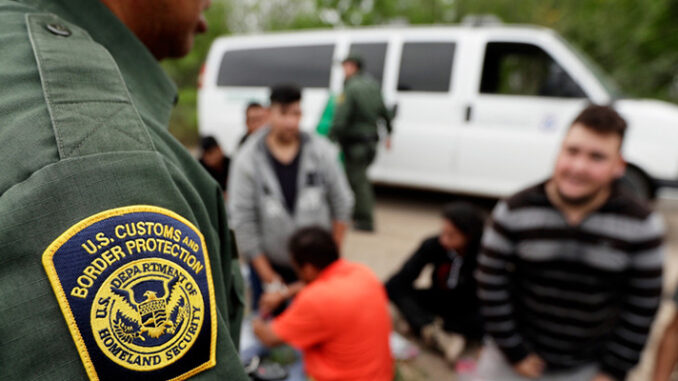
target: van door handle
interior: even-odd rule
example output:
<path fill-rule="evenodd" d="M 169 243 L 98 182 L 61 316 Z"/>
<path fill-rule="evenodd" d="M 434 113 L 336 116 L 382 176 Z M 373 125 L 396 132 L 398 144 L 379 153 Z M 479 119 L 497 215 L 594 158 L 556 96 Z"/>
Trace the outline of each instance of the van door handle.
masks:
<path fill-rule="evenodd" d="M 465 121 L 468 122 L 471 120 L 472 112 L 472 107 L 471 105 L 467 105 L 465 109 Z"/>

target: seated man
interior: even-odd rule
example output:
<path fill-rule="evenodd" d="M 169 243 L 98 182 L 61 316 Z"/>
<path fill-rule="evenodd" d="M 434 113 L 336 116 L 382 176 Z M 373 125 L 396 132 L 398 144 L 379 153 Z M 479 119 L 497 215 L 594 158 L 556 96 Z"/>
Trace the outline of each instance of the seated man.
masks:
<path fill-rule="evenodd" d="M 443 210 L 442 228 L 439 234 L 425 239 L 417 250 L 402 267 L 386 284 L 389 297 L 406 320 L 412 333 L 421 336 L 426 343 L 442 351 L 449 362 L 455 362 L 465 347 L 466 339 L 480 341 L 483 333 L 476 293 L 476 284 L 473 274 L 476 267 L 476 257 L 479 250 L 484 222 L 483 214 L 470 204 L 458 202 L 446 205 Z M 413 284 L 426 265 L 433 265 L 430 288 L 416 290 Z"/>
<path fill-rule="evenodd" d="M 298 275 L 306 284 L 286 310 L 271 322 L 265 322 L 259 319 L 253 321 L 254 332 L 265 345 L 272 347 L 286 342 L 302 350 L 307 374 L 316 381 L 332 380 L 375 381 L 391 381 L 395 375 L 389 348 L 389 335 L 391 328 L 388 312 L 386 293 L 377 277 L 367 267 L 340 259 L 335 241 L 329 233 L 319 227 L 309 227 L 297 231 L 289 240 L 289 250 Z"/>
<path fill-rule="evenodd" d="M 678 361 L 678 313 L 674 313 L 672 319 L 665 331 L 662 338 L 657 351 L 655 362 L 654 376 L 653 381 L 668 381 L 672 379 L 671 376 Z M 678 288 L 673 297 L 674 305 L 678 302 Z"/>

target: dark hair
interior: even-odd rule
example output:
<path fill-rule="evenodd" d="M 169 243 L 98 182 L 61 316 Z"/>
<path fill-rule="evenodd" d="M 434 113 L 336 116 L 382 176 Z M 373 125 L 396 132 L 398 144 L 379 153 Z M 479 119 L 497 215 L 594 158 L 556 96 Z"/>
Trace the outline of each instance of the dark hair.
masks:
<path fill-rule="evenodd" d="M 250 102 L 246 107 L 245 113 L 247 114 L 251 109 L 257 108 L 261 108 L 263 107 L 260 103 L 256 102 Z"/>
<path fill-rule="evenodd" d="M 201 147 L 203 151 L 204 152 L 208 151 L 213 148 L 218 147 L 219 147 L 219 145 L 215 138 L 212 136 L 206 136 L 201 138 Z"/>
<path fill-rule="evenodd" d="M 480 249 L 481 241 L 485 220 L 485 216 L 482 211 L 469 203 L 465 202 L 455 202 L 444 205 L 443 209 L 442 216 L 456 227 L 465 237 L 467 242 L 466 253 L 466 257 L 475 257 Z"/>
<path fill-rule="evenodd" d="M 572 124 L 580 124 L 591 130 L 601 134 L 616 134 L 623 140 L 627 125 L 626 121 L 610 106 L 606 106 L 591 104 L 584 109 L 575 119 Z"/>
<path fill-rule="evenodd" d="M 277 85 L 271 88 L 270 101 L 271 105 L 276 104 L 284 105 L 288 105 L 297 102 L 301 100 L 301 91 L 299 87 L 295 85 L 291 84 L 285 84 L 281 85 Z"/>
<path fill-rule="evenodd" d="M 312 226 L 297 230 L 291 237 L 288 242 L 288 249 L 293 260 L 298 267 L 308 263 L 312 265 L 320 271 L 339 259 L 338 249 L 331 234 L 326 230 L 317 226 Z"/>

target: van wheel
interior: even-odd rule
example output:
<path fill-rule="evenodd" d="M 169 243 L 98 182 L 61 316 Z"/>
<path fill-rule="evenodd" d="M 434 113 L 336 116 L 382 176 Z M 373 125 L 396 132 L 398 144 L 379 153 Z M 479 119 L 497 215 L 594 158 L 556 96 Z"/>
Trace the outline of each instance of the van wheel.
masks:
<path fill-rule="evenodd" d="M 621 179 L 620 178 L 622 186 L 630 191 L 635 195 L 643 200 L 649 201 L 655 198 L 655 194 L 654 189 L 647 176 L 642 171 L 635 167 L 627 166 L 625 173 Z"/>

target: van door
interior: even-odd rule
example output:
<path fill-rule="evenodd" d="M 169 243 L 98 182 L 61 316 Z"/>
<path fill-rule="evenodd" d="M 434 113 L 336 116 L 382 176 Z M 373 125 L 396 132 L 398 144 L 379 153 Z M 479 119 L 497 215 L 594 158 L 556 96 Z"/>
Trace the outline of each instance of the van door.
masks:
<path fill-rule="evenodd" d="M 462 121 L 461 104 L 458 100 L 453 73 L 456 47 L 456 40 L 450 37 L 444 38 L 439 37 L 421 36 L 416 38 L 410 37 L 394 43 L 395 55 L 398 59 L 395 80 L 391 84 L 392 88 L 385 89 L 397 106 L 397 114 L 394 120 L 394 132 L 391 151 L 382 150 L 373 169 L 374 178 L 379 181 L 443 189 L 449 189 L 450 180 L 455 179 L 451 174 L 454 170 L 457 129 Z"/>
<path fill-rule="evenodd" d="M 467 106 L 465 115 L 466 125 L 463 130 L 459 155 L 459 175 L 470 191 L 500 196 L 506 195 L 544 179 L 550 175 L 562 136 L 572 120 L 585 105 L 587 97 L 579 83 L 569 74 L 565 65 L 561 65 L 547 49 L 534 43 L 490 39 L 485 42 L 480 75 L 476 83 L 476 92 Z"/>

